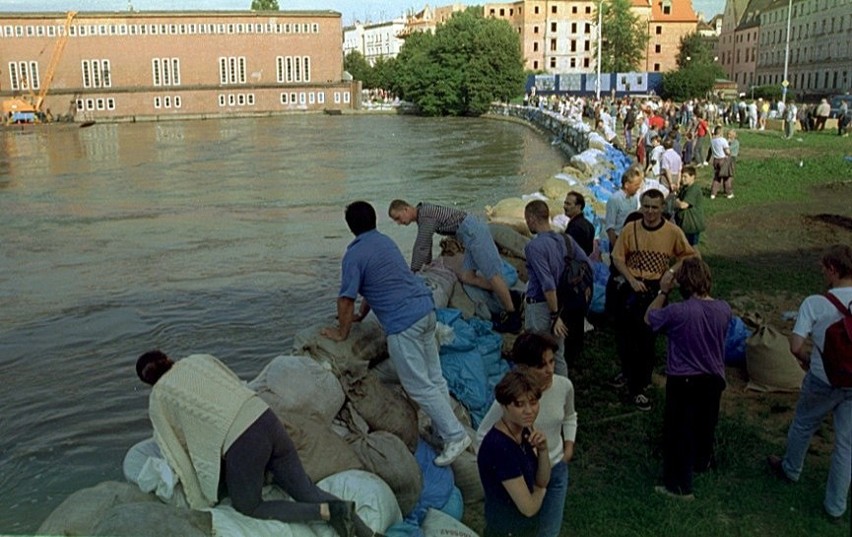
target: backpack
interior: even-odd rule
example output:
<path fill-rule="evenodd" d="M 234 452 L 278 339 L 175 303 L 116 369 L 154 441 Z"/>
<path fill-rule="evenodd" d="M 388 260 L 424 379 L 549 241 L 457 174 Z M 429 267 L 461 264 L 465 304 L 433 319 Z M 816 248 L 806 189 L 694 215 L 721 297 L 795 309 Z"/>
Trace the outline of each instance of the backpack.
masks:
<path fill-rule="evenodd" d="M 566 314 L 579 312 L 584 316 L 587 312 L 591 301 L 594 282 L 594 274 L 589 262 L 579 258 L 575 255 L 575 240 L 567 233 L 562 235 L 566 248 L 566 254 L 564 258 L 565 267 L 557 283 L 557 299 L 560 315 L 564 321 Z"/>
<path fill-rule="evenodd" d="M 837 388 L 852 388 L 852 316 L 849 306 L 844 306 L 840 300 L 829 292 L 824 296 L 833 304 L 842 315 L 841 319 L 833 323 L 826 329 L 824 345 L 820 352 L 826 374 L 831 385 Z"/>

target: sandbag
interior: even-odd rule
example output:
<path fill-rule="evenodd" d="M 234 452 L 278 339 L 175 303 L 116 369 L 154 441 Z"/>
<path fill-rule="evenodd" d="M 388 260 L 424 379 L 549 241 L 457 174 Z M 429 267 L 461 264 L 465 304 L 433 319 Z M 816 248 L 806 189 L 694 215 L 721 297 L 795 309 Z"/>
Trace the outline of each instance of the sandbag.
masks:
<path fill-rule="evenodd" d="M 453 479 L 453 472 L 451 467 L 438 467 L 433 462 L 438 453 L 428 444 L 424 441 L 420 441 L 415 452 L 415 456 L 421 471 L 423 482 L 421 495 L 414 509 L 406 516 L 405 521 L 420 525 L 423 521 L 429 509 L 439 509 L 446 504 L 450 497 L 454 486 Z"/>
<path fill-rule="evenodd" d="M 475 455 L 469 451 L 464 451 L 452 464 L 455 485 L 461 492 L 462 498 L 464 503 L 470 505 L 474 505 L 478 504 L 484 500 L 484 492 Z"/>
<path fill-rule="evenodd" d="M 525 259 L 524 249 L 529 240 L 529 236 L 518 232 L 515 228 L 502 224 L 492 222 L 488 225 L 493 239 L 499 248 L 507 252 L 516 258 Z"/>
<path fill-rule="evenodd" d="M 555 177 L 551 177 L 545 181 L 541 188 L 542 193 L 549 199 L 559 200 L 560 204 L 560 209 L 559 213 L 561 213 L 562 209 L 561 205 L 567 193 L 574 189 L 574 186 L 570 184 L 566 181 Z M 551 216 L 555 216 L 552 213 Z"/>
<path fill-rule="evenodd" d="M 332 431 L 330 425 L 318 423 L 308 417 L 295 415 L 278 416 L 295 446 L 305 470 L 312 481 L 316 482 L 330 475 L 353 469 L 363 469 L 363 465 L 350 445 L 342 438 Z"/>
<path fill-rule="evenodd" d="M 440 511 L 452 517 L 457 520 L 461 520 L 464 512 L 464 505 L 462 496 L 459 488 L 454 486 L 450 497 L 445 505 L 440 508 Z"/>
<path fill-rule="evenodd" d="M 425 282 L 432 292 L 433 299 L 436 308 L 446 307 L 449 301 L 454 285 L 457 280 L 456 274 L 451 267 L 446 266 L 443 260 L 443 257 L 439 257 L 428 264 L 423 266 L 421 270 L 418 274 Z"/>
<path fill-rule="evenodd" d="M 457 281 L 454 286 L 453 291 L 448 304 L 448 308 L 457 309 L 461 311 L 465 318 L 470 318 L 477 314 L 477 307 L 475 302 L 467 295 L 461 282 Z"/>
<path fill-rule="evenodd" d="M 752 317 L 746 320 L 755 327 L 753 335 L 746 340 L 746 361 L 749 378 L 747 388 L 758 391 L 769 392 L 781 391 L 786 392 L 799 391 L 804 377 L 804 372 L 789 349 L 789 343 L 787 337 L 758 317 Z"/>
<path fill-rule="evenodd" d="M 425 537 L 444 537 L 448 536 L 459 537 L 480 537 L 473 530 L 451 516 L 436 509 L 429 509 L 422 523 L 421 528 Z"/>
<path fill-rule="evenodd" d="M 411 401 L 383 385 L 379 378 L 365 367 L 355 368 L 354 367 L 342 372 L 340 379 L 346 395 L 359 415 L 368 423 L 372 431 L 387 431 L 399 437 L 412 453 L 416 449 L 418 437 L 416 409 Z"/>
<path fill-rule="evenodd" d="M 387 355 L 386 336 L 376 321 L 371 318 L 359 323 L 353 323 L 349 336 L 345 341 L 335 342 L 321 335 L 320 331 L 327 325 L 319 324 L 303 329 L 295 334 L 293 348 L 294 354 L 301 355 L 309 355 L 319 361 L 331 362 L 334 366 L 341 368 L 351 362 L 367 362 Z"/>
<path fill-rule="evenodd" d="M 138 502 L 118 505 L 107 510 L 88 535 L 110 537 L 207 537 L 213 534 L 211 513 L 177 507 L 155 502 Z"/>
<path fill-rule="evenodd" d="M 142 492 L 137 486 L 113 481 L 106 481 L 92 487 L 79 490 L 67 497 L 41 524 L 36 533 L 40 535 L 92 535 L 96 525 L 111 508 L 121 504 L 141 502 L 159 503 L 155 495 Z"/>
<path fill-rule="evenodd" d="M 510 228 L 517 233 L 530 238 L 531 234 L 525 220 L 523 218 L 502 216 L 498 216 L 494 217 L 489 217 L 488 220 L 489 224 L 502 225 Z"/>
<path fill-rule="evenodd" d="M 493 206 L 486 205 L 485 209 L 486 215 L 489 220 L 496 218 L 524 219 L 524 210 L 527 202 L 520 198 L 505 198 Z"/>
<path fill-rule="evenodd" d="M 356 502 L 358 516 L 374 531 L 380 533 L 392 525 L 403 520 L 393 492 L 390 488 L 380 477 L 365 471 L 352 470 L 331 476 L 317 483 L 318 487 L 342 499 Z"/>
<path fill-rule="evenodd" d="M 418 501 L 422 486 L 422 476 L 416 460 L 412 453 L 398 436 L 382 431 L 377 431 L 365 436 L 359 436 L 353 435 L 354 439 L 351 444 L 356 454 L 366 470 L 379 476 L 393 491 L 400 509 L 403 515 L 408 514 Z"/>
<path fill-rule="evenodd" d="M 294 415 L 315 417 L 319 423 L 330 424 L 345 402 L 345 396 L 338 380 L 329 369 L 328 363 L 319 362 L 308 356 L 278 356 L 271 361 L 249 385 L 273 410 L 278 416 L 287 416 Z"/>
<path fill-rule="evenodd" d="M 189 507 L 177 476 L 163 456 L 159 447 L 153 437 L 139 442 L 130 448 L 125 456 L 123 463 L 123 472 L 126 479 L 130 482 L 135 484 L 144 492 L 153 492 L 161 500 L 172 505 L 183 507 Z"/>

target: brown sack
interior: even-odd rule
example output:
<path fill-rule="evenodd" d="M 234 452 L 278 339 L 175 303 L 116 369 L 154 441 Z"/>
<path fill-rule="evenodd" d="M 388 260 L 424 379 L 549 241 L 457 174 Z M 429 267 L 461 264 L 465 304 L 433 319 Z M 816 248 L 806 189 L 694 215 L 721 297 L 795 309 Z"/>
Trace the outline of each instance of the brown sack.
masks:
<path fill-rule="evenodd" d="M 406 516 L 413 509 L 420 497 L 422 486 L 422 474 L 416 459 L 399 437 L 393 434 L 382 431 L 377 431 L 363 437 L 356 436 L 352 446 L 366 470 L 378 475 L 393 491 L 402 514 Z"/>
<path fill-rule="evenodd" d="M 746 359 L 749 378 L 747 388 L 758 391 L 769 392 L 794 392 L 800 389 L 804 376 L 804 372 L 789 349 L 789 343 L 788 338 L 774 327 L 766 323 L 759 316 L 747 315 L 744 320 L 755 332 L 746 340 Z"/>

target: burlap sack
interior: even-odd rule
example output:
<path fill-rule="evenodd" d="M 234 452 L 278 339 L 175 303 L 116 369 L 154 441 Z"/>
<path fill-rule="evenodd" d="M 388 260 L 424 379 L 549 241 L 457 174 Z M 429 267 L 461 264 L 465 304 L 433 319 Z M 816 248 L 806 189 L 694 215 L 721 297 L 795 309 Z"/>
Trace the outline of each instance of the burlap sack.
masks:
<path fill-rule="evenodd" d="M 414 456 L 400 438 L 393 434 L 382 431 L 377 431 L 365 436 L 353 436 L 352 446 L 359 459 L 367 470 L 381 477 L 390 487 L 393 491 L 403 516 L 407 515 L 416 504 L 421 494 L 422 478 L 420 468 Z"/>
<path fill-rule="evenodd" d="M 367 362 L 387 354 L 386 336 L 374 318 L 369 318 L 359 323 L 353 323 L 349 336 L 345 341 L 335 342 L 319 334 L 325 324 L 316 325 L 303 329 L 295 334 L 293 346 L 294 354 L 303 355 L 309 355 L 317 360 L 331 362 L 337 369 L 344 369 L 348 363 L 356 362 Z"/>
<path fill-rule="evenodd" d="M 379 378 L 365 367 L 352 367 L 341 372 L 340 380 L 348 399 L 357 412 L 369 425 L 372 431 L 387 431 L 399 437 L 413 454 L 416 449 L 418 438 L 416 409 L 410 401 L 384 385 Z"/>
<path fill-rule="evenodd" d="M 476 456 L 469 451 L 465 451 L 452 463 L 452 467 L 456 486 L 461 491 L 463 500 L 465 504 L 478 504 L 484 500 L 484 493 L 477 465 Z"/>
<path fill-rule="evenodd" d="M 328 476 L 351 469 L 363 469 L 363 465 L 352 447 L 342 438 L 332 431 L 329 425 L 318 423 L 311 419 L 295 415 L 279 416 L 297 450 L 301 461 L 306 472 L 314 483 Z"/>
<path fill-rule="evenodd" d="M 749 380 L 746 388 L 758 391 L 769 392 L 794 392 L 800 389 L 804 376 L 804 372 L 789 349 L 789 342 L 787 337 L 779 331 L 756 316 L 745 316 L 744 321 L 755 330 L 753 335 L 746 340 L 746 361 Z"/>
<path fill-rule="evenodd" d="M 320 423 L 330 424 L 345 402 L 345 396 L 338 380 L 328 367 L 309 356 L 278 356 L 269 363 L 249 385 L 273 410 L 278 416 L 314 416 Z"/>
<path fill-rule="evenodd" d="M 530 239 L 529 236 L 518 232 L 514 227 L 493 222 L 488 225 L 493 239 L 498 248 L 508 253 L 517 258 L 525 259 L 524 249 Z"/>

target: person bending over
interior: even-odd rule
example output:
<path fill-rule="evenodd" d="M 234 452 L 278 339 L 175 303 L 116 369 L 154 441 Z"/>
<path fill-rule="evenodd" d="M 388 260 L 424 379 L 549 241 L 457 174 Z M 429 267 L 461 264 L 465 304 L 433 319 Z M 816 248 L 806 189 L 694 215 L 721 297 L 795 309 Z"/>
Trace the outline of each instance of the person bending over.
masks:
<path fill-rule="evenodd" d="M 242 514 L 255 518 L 276 520 L 287 523 L 328 522 L 340 537 L 369 537 L 377 535 L 354 514 L 354 502 L 344 501 L 318 488 L 305 472 L 294 445 L 277 416 L 234 372 L 213 356 L 200 354 L 189 356 L 176 362 L 158 349 L 141 354 L 136 363 L 137 376 L 152 388 L 149 398 L 149 414 L 156 442 L 168 463 L 178 476 L 191 508 L 201 510 L 217 504 L 220 481 L 224 480 L 234 508 Z M 266 471 L 271 472 L 274 482 L 296 501 L 261 499 Z"/>

